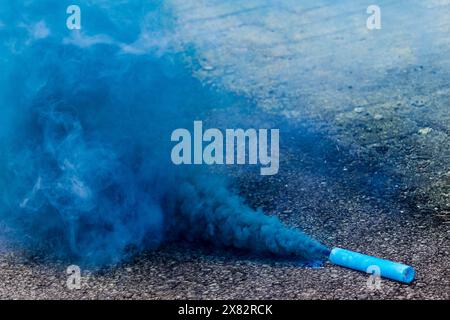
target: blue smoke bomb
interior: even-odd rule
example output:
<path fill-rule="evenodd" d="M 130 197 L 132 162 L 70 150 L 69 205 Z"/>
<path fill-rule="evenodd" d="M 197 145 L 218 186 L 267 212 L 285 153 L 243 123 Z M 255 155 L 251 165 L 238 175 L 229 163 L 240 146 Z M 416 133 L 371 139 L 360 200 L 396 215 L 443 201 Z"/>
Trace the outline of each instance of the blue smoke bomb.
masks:
<path fill-rule="evenodd" d="M 333 248 L 328 259 L 334 264 L 363 272 L 373 273 L 369 271 L 379 267 L 380 276 L 386 278 L 408 284 L 414 280 L 415 272 L 411 266 L 363 254 L 339 248 Z"/>

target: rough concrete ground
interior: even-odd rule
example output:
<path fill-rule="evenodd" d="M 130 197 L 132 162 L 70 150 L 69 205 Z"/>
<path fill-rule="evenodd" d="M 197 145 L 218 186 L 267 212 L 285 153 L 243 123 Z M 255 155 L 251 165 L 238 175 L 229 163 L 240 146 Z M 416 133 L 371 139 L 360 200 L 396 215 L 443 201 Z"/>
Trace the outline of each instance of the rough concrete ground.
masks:
<path fill-rule="evenodd" d="M 354 147 L 356 157 L 369 157 L 390 163 L 393 173 L 403 176 L 402 184 L 407 188 L 415 188 L 409 195 L 425 210 L 434 210 L 437 214 L 444 215 L 450 213 L 450 88 L 450 61 L 448 55 L 450 44 L 450 2 L 446 0 L 418 1 L 375 1 L 381 10 L 381 30 L 369 31 L 366 27 L 366 1 L 345 1 L 245 0 L 238 3 L 213 0 L 196 1 L 172 0 L 172 6 L 178 20 L 178 39 L 187 46 L 194 48 L 197 56 L 193 68 L 198 77 L 209 83 L 246 96 L 255 101 L 260 108 L 277 115 L 282 115 L 297 122 L 317 122 L 317 129 L 335 139 L 339 145 Z"/>

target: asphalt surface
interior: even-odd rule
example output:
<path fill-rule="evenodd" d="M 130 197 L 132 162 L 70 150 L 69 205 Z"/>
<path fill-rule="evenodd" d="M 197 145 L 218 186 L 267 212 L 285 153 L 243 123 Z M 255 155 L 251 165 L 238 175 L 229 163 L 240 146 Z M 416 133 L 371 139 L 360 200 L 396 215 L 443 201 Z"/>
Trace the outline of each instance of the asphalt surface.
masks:
<path fill-rule="evenodd" d="M 254 172 L 234 171 L 236 189 L 245 197 L 249 205 L 262 208 L 269 214 L 277 215 L 288 225 L 300 228 L 329 246 L 338 246 L 414 265 L 417 275 L 416 279 L 410 286 L 383 279 L 380 290 L 374 290 L 367 285 L 368 275 L 328 264 L 320 268 L 304 268 L 291 261 L 259 259 L 231 250 L 220 250 L 181 243 L 167 245 L 155 252 L 143 253 L 127 263 L 102 270 L 82 270 L 81 289 L 69 290 L 66 283 L 68 262 L 48 261 L 41 257 L 32 257 L 16 250 L 0 254 L 0 297 L 6 299 L 241 299 L 449 299 L 450 285 L 450 225 L 447 219 L 424 213 L 398 198 L 398 193 L 388 192 L 384 189 L 376 192 L 360 178 L 360 171 L 349 172 L 352 160 L 342 157 L 326 166 L 327 171 L 320 170 L 320 162 L 329 161 L 326 156 L 318 157 L 311 148 L 313 141 L 295 140 L 305 136 L 293 134 L 290 150 L 283 150 L 283 155 L 280 174 L 267 180 Z M 303 152 L 292 152 L 298 148 L 302 148 Z M 327 170 L 336 170 L 332 176 Z M 321 148 L 328 144 L 322 140 Z"/>
<path fill-rule="evenodd" d="M 381 10 L 381 30 L 369 31 L 366 27 L 367 3 L 363 1 L 342 1 L 248 0 L 237 3 L 212 0 L 198 1 L 173 0 L 172 6 L 178 21 L 177 38 L 182 45 L 195 49 L 196 57 L 192 65 L 195 74 L 205 82 L 255 100 L 259 108 L 275 115 L 282 115 L 298 123 L 316 123 L 318 128 L 314 129 L 334 138 L 341 147 L 354 146 L 355 157 L 368 158 L 389 162 L 395 174 L 402 175 L 405 188 L 414 188 L 414 201 L 427 210 L 436 210 L 440 214 L 450 214 L 450 87 L 450 62 L 448 53 L 450 45 L 450 3 L 446 0 L 420 1 L 376 1 Z"/>

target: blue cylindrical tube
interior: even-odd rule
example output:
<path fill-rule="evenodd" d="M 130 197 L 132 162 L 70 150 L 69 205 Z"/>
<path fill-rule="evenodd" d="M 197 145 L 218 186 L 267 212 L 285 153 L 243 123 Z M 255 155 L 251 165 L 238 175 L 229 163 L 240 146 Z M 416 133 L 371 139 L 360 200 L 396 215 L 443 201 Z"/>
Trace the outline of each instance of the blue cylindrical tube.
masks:
<path fill-rule="evenodd" d="M 377 270 L 379 271 L 381 277 L 390 279 L 405 283 L 410 283 L 414 280 L 415 273 L 414 269 L 409 266 L 391 261 L 382 259 L 367 255 L 339 248 L 333 248 L 328 259 L 334 264 L 345 267 L 368 273 L 372 273 Z"/>

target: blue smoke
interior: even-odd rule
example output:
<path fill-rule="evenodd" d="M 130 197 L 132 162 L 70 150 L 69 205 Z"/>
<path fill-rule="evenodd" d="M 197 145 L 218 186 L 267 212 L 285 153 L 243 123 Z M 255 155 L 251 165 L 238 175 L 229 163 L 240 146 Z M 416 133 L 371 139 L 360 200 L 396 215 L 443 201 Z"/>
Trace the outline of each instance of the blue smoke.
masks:
<path fill-rule="evenodd" d="M 50 255 L 75 259 L 83 263 L 101 265 L 118 262 L 139 251 L 156 248 L 164 241 L 187 241 L 241 249 L 252 253 L 297 257 L 306 262 L 321 261 L 329 250 L 299 231 L 283 226 L 279 220 L 247 207 L 239 197 L 231 193 L 222 179 L 214 178 L 205 169 L 189 170 L 174 167 L 170 161 L 170 134 L 174 129 L 191 126 L 194 120 L 205 117 L 212 107 L 219 108 L 244 103 L 239 98 L 204 87 L 185 66 L 187 59 L 194 56 L 193 52 L 180 51 L 168 8 L 159 1 L 101 1 L 78 1 L 83 13 L 83 30 L 71 31 L 66 28 L 66 8 L 70 3 L 46 0 L 33 3 L 26 1 L 9 1 L 0 3 L 0 97 L 1 101 L 0 118 L 0 219 L 8 238 L 28 248 L 45 251 Z"/>

